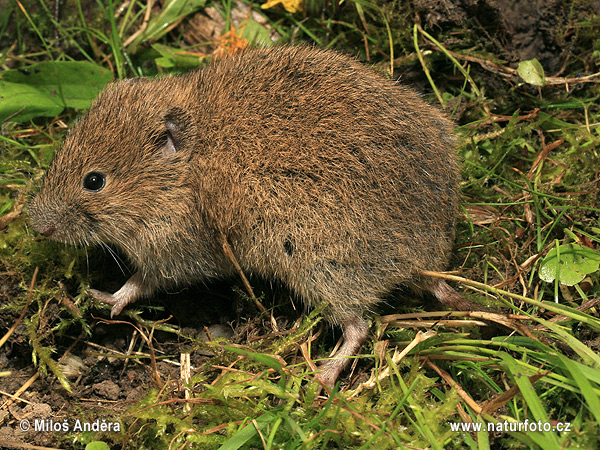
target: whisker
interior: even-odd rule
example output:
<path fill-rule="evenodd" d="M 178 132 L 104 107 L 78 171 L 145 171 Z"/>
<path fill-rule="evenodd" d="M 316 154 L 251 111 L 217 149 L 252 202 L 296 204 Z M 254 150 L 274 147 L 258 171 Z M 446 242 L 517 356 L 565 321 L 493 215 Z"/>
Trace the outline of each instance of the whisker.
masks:
<path fill-rule="evenodd" d="M 109 246 L 107 244 L 101 243 L 102 247 L 106 249 L 114 259 L 124 276 L 128 276 L 127 275 L 122 265 L 126 265 L 125 264 L 115 251 Z"/>
<path fill-rule="evenodd" d="M 86 244 L 85 251 L 86 261 L 86 265 L 87 275 L 89 279 L 90 273 L 89 256 L 89 254 L 88 249 Z M 87 241 L 86 239 L 86 243 L 87 245 Z"/>

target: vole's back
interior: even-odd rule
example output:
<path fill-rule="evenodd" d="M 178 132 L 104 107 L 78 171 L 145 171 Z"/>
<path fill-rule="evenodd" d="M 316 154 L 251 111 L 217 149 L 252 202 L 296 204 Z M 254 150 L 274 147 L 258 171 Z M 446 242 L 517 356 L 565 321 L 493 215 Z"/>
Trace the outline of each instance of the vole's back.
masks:
<path fill-rule="evenodd" d="M 415 284 L 415 273 L 421 269 L 442 270 L 446 264 L 452 244 L 457 202 L 458 175 L 451 124 L 438 111 L 426 104 L 412 91 L 385 79 L 346 56 L 314 49 L 296 48 L 276 50 L 258 50 L 220 62 L 198 73 L 200 107 L 198 111 L 200 132 L 206 141 L 198 158 L 226 167 L 234 177 L 231 197 L 215 215 L 221 218 L 223 227 L 238 231 L 237 252 L 248 269 L 269 276 L 279 276 L 292 285 L 305 299 L 316 300 L 326 297 L 333 306 L 333 320 L 341 321 L 372 305 L 381 295 L 399 283 Z M 227 193 L 220 193 L 214 198 L 224 198 Z"/>

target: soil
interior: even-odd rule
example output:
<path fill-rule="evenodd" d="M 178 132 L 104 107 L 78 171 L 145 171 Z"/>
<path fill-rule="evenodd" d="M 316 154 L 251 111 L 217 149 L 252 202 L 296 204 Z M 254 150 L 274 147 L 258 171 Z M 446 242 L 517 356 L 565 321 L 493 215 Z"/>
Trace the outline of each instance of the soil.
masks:
<path fill-rule="evenodd" d="M 488 39 L 486 51 L 505 61 L 515 69 L 518 62 L 537 58 L 548 75 L 560 75 L 562 70 L 572 51 L 571 44 L 577 35 L 574 25 L 580 14 L 586 11 L 600 13 L 600 3 L 594 1 L 566 2 L 562 0 L 414 0 L 414 7 L 419 12 L 422 19 L 432 29 L 455 28 L 466 28 L 472 33 L 480 37 L 484 36 Z"/>
<path fill-rule="evenodd" d="M 8 371 L 11 375 L 0 378 L 0 389 L 3 405 L 0 409 L 0 448 L 14 448 L 7 443 L 18 443 L 50 447 L 71 448 L 67 442 L 60 442 L 69 436 L 51 429 L 37 432 L 19 430 L 21 420 L 55 427 L 67 420 L 72 426 L 74 419 L 105 418 L 109 421 L 121 416 L 152 389 L 162 389 L 166 380 L 178 380 L 180 376 L 178 363 L 180 353 L 190 349 L 190 341 L 172 333 L 155 331 L 152 340 L 152 349 L 157 358 L 156 371 L 151 365 L 149 347 L 136 329 L 140 328 L 147 337 L 152 331 L 126 317 L 110 318 L 108 309 L 90 309 L 86 322 L 91 325 L 90 336 L 50 333 L 49 328 L 59 322 L 60 308 L 52 301 L 42 313 L 48 326 L 39 325 L 37 335 L 42 338 L 55 339 L 52 343 L 43 340 L 43 346 L 52 345 L 57 351 L 52 356 L 68 379 L 72 392 L 67 392 L 51 372 L 40 375 L 37 367 L 32 364 L 32 354 L 25 323 L 19 320 L 16 313 L 0 312 L 0 335 L 4 335 L 14 323 L 20 323 L 5 345 L 0 346 L 0 371 Z M 164 320 L 171 326 L 178 329 L 181 336 L 191 337 L 200 342 L 222 337 L 234 342 L 245 342 L 248 338 L 248 327 L 232 326 L 241 322 L 240 314 L 251 315 L 243 307 L 235 309 L 238 303 L 235 283 L 225 283 L 202 288 L 190 288 L 174 294 L 164 293 L 139 304 L 144 320 Z M 4 305 L 8 294 L 14 296 L 20 292 L 15 279 L 4 276 L 0 301 Z M 192 370 L 201 370 L 211 352 L 196 347 L 191 353 Z M 99 285 L 103 290 L 118 283 L 123 276 L 108 276 L 114 280 Z M 22 400 L 12 402 L 7 394 L 16 394 L 29 382 L 33 382 L 24 392 L 16 395 Z M 125 355 L 132 352 L 144 355 L 141 359 L 126 359 Z M 78 288 L 66 285 L 65 292 L 75 294 Z M 72 325 L 68 331 L 72 332 L 81 328 Z M 229 301 L 223 302 L 223 295 L 229 296 Z M 93 263 L 91 269 L 92 275 L 96 268 Z M 158 372 L 161 382 L 155 380 Z M 35 310 L 31 304 L 28 310 Z"/>

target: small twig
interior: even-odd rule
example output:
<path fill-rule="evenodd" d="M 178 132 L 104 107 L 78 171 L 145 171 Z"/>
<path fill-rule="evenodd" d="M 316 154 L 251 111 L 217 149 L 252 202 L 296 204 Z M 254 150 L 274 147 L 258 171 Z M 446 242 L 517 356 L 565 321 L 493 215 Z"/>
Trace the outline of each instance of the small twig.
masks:
<path fill-rule="evenodd" d="M 11 212 L 5 214 L 1 217 L 0 218 L 0 230 L 6 227 L 11 222 L 20 216 L 24 206 L 23 204 L 18 204 L 20 205 L 15 206 Z M 8 188 L 9 186 L 5 185 L 4 186 Z"/>
<path fill-rule="evenodd" d="M 256 297 L 251 286 L 242 269 L 225 234 L 221 231 L 222 246 L 224 253 L 233 265 L 238 273 L 247 292 L 261 313 L 266 313 L 267 310 Z M 276 321 L 272 313 L 271 312 L 270 317 L 271 326 L 276 332 L 280 332 Z"/>
<path fill-rule="evenodd" d="M 146 343 L 148 347 L 149 351 L 149 355 L 151 367 L 153 372 L 155 381 L 158 387 L 163 385 L 157 366 L 155 353 L 154 348 L 152 344 L 153 334 L 155 329 L 155 325 L 164 323 L 168 321 L 172 317 L 169 317 L 163 320 L 154 322 L 152 325 L 149 336 L 148 336 L 136 325 L 128 321 L 120 320 L 115 320 L 99 319 L 99 321 L 104 323 L 111 324 L 115 324 L 119 323 L 131 326 L 135 329 Z"/>
<path fill-rule="evenodd" d="M 226 236 L 222 231 L 221 233 L 222 247 L 225 255 L 230 261 L 234 266 L 239 275 L 246 290 L 248 294 L 253 300 L 260 311 L 263 313 L 267 311 L 265 307 L 258 301 L 249 282 L 244 273 L 236 257 L 235 256 Z"/>
<path fill-rule="evenodd" d="M 16 329 L 17 327 L 22 321 L 30 303 L 32 298 L 33 292 L 34 287 L 39 269 L 37 266 L 34 271 L 30 285 L 29 292 L 27 297 L 26 302 L 21 313 L 19 317 L 13 325 L 5 334 L 0 340 L 0 347 L 2 347 Z M 22 393 L 26 391 L 31 384 L 39 377 L 39 372 L 33 376 L 23 385 L 19 389 L 12 398 L 8 399 L 0 408 L 1 409 L 7 407 L 13 403 Z"/>
<path fill-rule="evenodd" d="M 548 155 L 551 151 L 559 147 L 563 142 L 564 144 L 564 139 L 560 138 L 558 140 L 552 143 L 547 145 L 538 155 L 527 174 L 527 177 L 530 181 L 532 176 L 536 169 L 539 165 Z"/>
<path fill-rule="evenodd" d="M 150 353 L 150 360 L 156 384 L 159 387 L 163 385 L 157 365 L 156 360 L 156 356 L 154 350 L 153 343 L 152 345 L 153 336 L 155 329 L 153 325 L 150 332 L 150 334 L 146 342 L 148 346 Z"/>
<path fill-rule="evenodd" d="M 316 372 L 318 371 L 318 367 L 310 357 L 308 349 L 308 340 L 300 344 L 300 349 L 303 357 L 305 361 L 306 361 L 312 372 Z"/>
<path fill-rule="evenodd" d="M 211 367 L 221 370 L 221 373 L 211 382 L 211 386 L 215 386 L 216 384 L 219 380 L 225 373 L 226 372 L 237 372 L 246 373 L 248 372 L 237 369 L 234 369 L 233 366 L 237 364 L 237 363 L 245 358 L 244 356 L 240 355 L 239 355 L 236 360 L 226 367 L 214 365 Z"/>
<path fill-rule="evenodd" d="M 467 128 L 474 128 L 478 127 L 482 125 L 486 125 L 494 123 L 507 122 L 514 118 L 513 116 L 498 115 L 494 114 L 494 116 L 485 120 L 463 125 Z M 537 117 L 537 116 L 541 108 L 535 108 L 532 112 L 521 116 L 517 116 L 517 121 L 521 121 L 531 119 Z"/>
<path fill-rule="evenodd" d="M 424 276 L 428 276 L 438 278 L 459 282 L 468 285 L 479 287 L 483 289 L 499 296 L 504 295 L 534 306 L 559 314 L 563 314 L 565 312 L 559 307 L 550 302 L 544 302 L 506 291 L 478 282 L 466 278 L 439 272 L 421 270 L 419 273 Z M 528 337 L 538 340 L 532 333 L 521 324 L 513 321 L 511 328 L 516 329 Z M 588 317 L 584 315 L 577 315 L 575 318 L 585 323 L 589 323 L 590 321 Z M 492 316 L 496 316 L 503 317 L 497 314 L 493 314 Z M 538 330 L 546 328 L 542 328 L 538 327 Z M 507 322 L 506 326 L 510 326 Z"/>
<path fill-rule="evenodd" d="M 4 409 L 6 408 L 16 401 L 16 399 L 20 397 L 39 377 L 39 372 L 36 372 L 30 379 L 26 381 L 26 383 L 21 386 L 10 399 L 7 400 L 0 408 L 0 409 Z"/>
<path fill-rule="evenodd" d="M 296 327 L 291 329 L 275 332 L 273 332 L 266 334 L 253 337 L 249 337 L 246 341 L 248 343 L 259 341 L 259 340 L 270 339 L 277 337 L 279 337 L 291 334 L 297 331 L 298 327 Z"/>
<path fill-rule="evenodd" d="M 515 385 L 498 395 L 495 396 L 483 403 L 482 409 L 482 413 L 491 413 L 495 411 L 503 406 L 509 401 L 513 399 L 516 395 L 520 393 L 519 385 Z M 529 379 L 532 385 L 536 382 L 550 373 L 552 371 L 547 371 L 542 374 L 536 374 L 529 377 Z"/>
<path fill-rule="evenodd" d="M 7 332 L 0 340 L 0 346 L 1 348 L 21 322 L 22 321 L 30 303 L 32 296 L 34 287 L 38 272 L 38 266 L 34 270 L 34 271 L 30 285 L 28 296 L 26 300 L 26 304 L 25 304 L 21 313 L 19 317 L 13 325 Z"/>
<path fill-rule="evenodd" d="M 458 394 L 463 400 L 470 407 L 479 415 L 483 410 L 483 408 L 469 396 L 465 390 L 446 372 L 428 360 L 426 365 L 434 370 L 439 375 L 452 387 L 456 390 Z"/>
<path fill-rule="evenodd" d="M 123 47 L 127 47 L 129 45 L 140 35 L 145 31 L 147 27 L 149 22 L 152 9 L 154 0 L 148 0 L 144 17 L 143 22 L 140 28 L 133 34 L 123 43 Z"/>
<path fill-rule="evenodd" d="M 191 399 L 190 394 L 190 390 L 185 387 L 184 386 L 189 384 L 191 377 L 191 373 L 190 352 L 180 353 L 180 364 L 181 362 L 180 371 L 180 378 L 181 384 L 184 390 L 184 398 L 187 402 Z M 191 411 L 190 404 L 186 402 L 184 406 L 184 413 L 188 415 Z"/>
<path fill-rule="evenodd" d="M 365 423 L 378 432 L 381 432 L 389 438 L 391 438 L 391 435 L 380 427 L 370 421 L 364 416 L 353 409 L 350 408 L 344 405 L 340 406 L 345 410 Z M 339 402 L 335 401 L 334 403 L 335 405 Z"/>
<path fill-rule="evenodd" d="M 251 421 L 262 442 L 263 446 L 263 448 L 267 448 L 268 447 L 266 441 L 264 437 L 261 429 L 256 419 L 254 417 Z"/>
<path fill-rule="evenodd" d="M 11 398 L 15 401 L 20 402 L 22 402 L 26 404 L 31 404 L 31 402 L 23 398 L 2 390 L 0 390 L 0 394 Z"/>
<path fill-rule="evenodd" d="M 422 320 L 402 321 L 399 320 L 395 321 L 389 322 L 389 325 L 392 326 L 406 328 L 429 328 L 442 326 L 445 327 L 452 327 L 475 326 L 486 326 L 488 325 L 484 322 L 473 320 L 428 320 L 426 321 Z"/>
<path fill-rule="evenodd" d="M 121 374 L 122 375 L 124 374 L 129 364 L 130 359 L 130 355 L 132 355 L 133 351 L 133 347 L 134 347 L 137 340 L 136 338 L 138 333 L 137 329 L 134 329 L 131 337 L 127 351 L 128 352 L 124 355 L 126 356 Z"/>
<path fill-rule="evenodd" d="M 499 74 L 506 77 L 511 76 L 521 79 L 517 70 L 504 66 L 498 64 L 488 60 L 467 55 L 459 54 L 447 49 L 444 50 L 457 59 L 478 63 L 482 68 L 491 72 Z M 581 83 L 600 83 L 600 73 L 597 73 L 589 75 L 575 78 L 568 78 L 547 76 L 545 77 L 546 85 L 576 84 Z"/>

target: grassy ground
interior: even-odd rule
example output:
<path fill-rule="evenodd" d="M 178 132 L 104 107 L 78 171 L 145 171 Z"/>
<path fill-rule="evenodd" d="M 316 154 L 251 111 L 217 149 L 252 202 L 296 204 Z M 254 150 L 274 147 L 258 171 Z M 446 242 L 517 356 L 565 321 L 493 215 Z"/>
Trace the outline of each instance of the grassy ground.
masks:
<path fill-rule="evenodd" d="M 445 2 L 415 2 L 348 0 L 340 4 L 310 0 L 303 3 L 284 2 L 266 9 L 244 3 L 171 0 L 147 10 L 151 2 L 63 1 L 57 15 L 47 2 L 0 1 L 0 116 L 2 123 L 0 166 L 0 351 L 0 445 L 21 442 L 59 448 L 220 448 L 224 449 L 509 448 L 600 448 L 600 322 L 598 177 L 600 132 L 598 73 L 600 62 L 600 17 L 592 2 L 572 1 L 544 7 L 523 30 L 505 18 L 528 16 L 516 6 L 501 12 L 489 6 L 477 12 Z M 27 225 L 25 204 L 71 124 L 109 79 L 188 70 L 246 45 L 309 42 L 354 54 L 381 72 L 415 85 L 430 101 L 441 106 L 457 121 L 463 167 L 463 210 L 450 274 L 442 274 L 473 300 L 502 306 L 505 315 L 435 312 L 438 306 L 426 307 L 420 299 L 401 297 L 402 314 L 374 318 L 371 338 L 332 396 L 320 396 L 306 360 L 328 353 L 337 337 L 321 323 L 318 310 L 304 317 L 290 307 L 286 292 L 265 283 L 261 299 L 270 312 L 261 316 L 243 293 L 221 285 L 168 297 L 169 314 L 154 301 L 128 309 L 124 320 L 110 321 L 106 309 L 92 304 L 86 292 L 89 285 L 111 288 L 125 278 L 108 254 L 69 248 L 41 239 Z M 91 422 L 106 417 L 121 430 L 19 432 L 21 419 L 81 420 Z M 498 425 L 500 431 L 452 428 L 457 424 Z M 187 364 L 185 355 L 191 355 L 191 377 L 178 381 Z M 201 300 L 203 315 L 190 314 Z M 219 324 L 202 337 L 203 325 Z"/>

